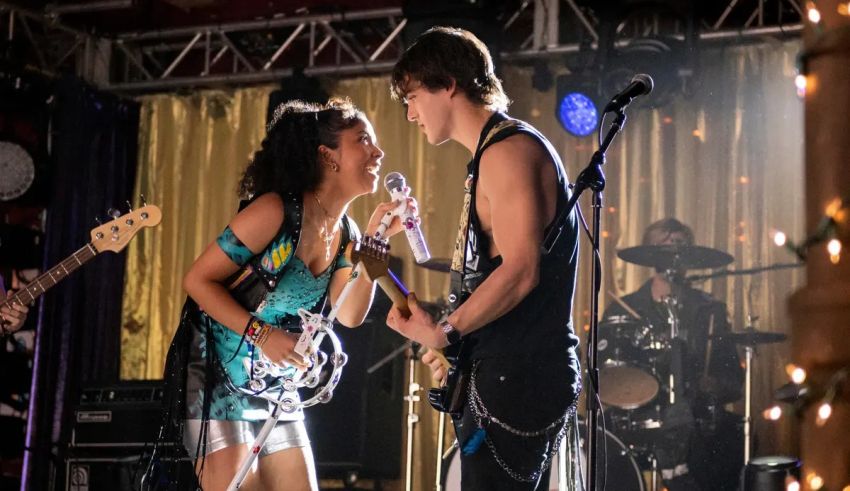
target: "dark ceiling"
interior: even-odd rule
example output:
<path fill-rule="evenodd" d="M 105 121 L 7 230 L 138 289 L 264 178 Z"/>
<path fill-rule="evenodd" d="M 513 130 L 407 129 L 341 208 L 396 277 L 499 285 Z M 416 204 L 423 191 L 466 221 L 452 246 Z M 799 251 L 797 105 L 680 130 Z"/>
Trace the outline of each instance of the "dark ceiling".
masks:
<path fill-rule="evenodd" d="M 60 14 L 61 23 L 95 33 L 105 34 L 134 31 L 143 31 L 176 27 L 223 23 L 248 20 L 265 19 L 283 16 L 292 16 L 308 13 L 331 13 L 387 7 L 401 7 L 403 0 L 133 0 L 132 6 L 94 12 Z M 37 11 L 43 11 L 51 5 L 61 6 L 86 4 L 85 0 L 13 0 L 12 3 Z"/>
<path fill-rule="evenodd" d="M 59 15 L 60 21 L 67 25 L 98 34 L 107 35 L 120 32 L 145 31 L 169 28 L 272 18 L 283 16 L 289 17 L 307 13 L 330 13 L 390 7 L 414 6 L 427 9 L 476 4 L 480 7 L 505 9 L 519 6 L 523 0 L 132 0 L 132 6 L 100 11 Z M 712 26 L 728 7 L 732 5 L 725 26 L 740 27 L 750 18 L 761 1 L 764 5 L 767 24 L 779 24 L 800 21 L 791 4 L 794 0 L 575 0 L 577 4 L 594 20 L 599 21 L 607 11 L 625 6 L 631 8 L 639 5 L 645 9 L 681 8 L 688 9 L 693 8 L 698 24 L 704 27 Z M 104 0 L 10 0 L 10 2 L 35 11 L 48 12 L 51 5 L 64 6 L 97 3 Z M 569 11 L 568 3 L 561 2 L 562 14 Z"/>

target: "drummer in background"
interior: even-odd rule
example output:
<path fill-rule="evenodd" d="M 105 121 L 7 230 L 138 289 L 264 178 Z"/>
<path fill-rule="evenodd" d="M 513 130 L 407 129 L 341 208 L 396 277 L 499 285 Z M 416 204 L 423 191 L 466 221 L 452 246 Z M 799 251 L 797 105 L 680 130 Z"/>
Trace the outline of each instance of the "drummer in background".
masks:
<path fill-rule="evenodd" d="M 653 432 L 653 451 L 665 485 L 670 490 L 736 490 L 742 454 L 738 425 L 740 418 L 725 412 L 721 405 L 740 399 L 743 380 L 743 374 L 735 344 L 714 337 L 729 331 L 726 304 L 699 290 L 692 288 L 683 281 L 684 271 L 667 272 L 658 270 L 640 289 L 621 298 L 647 322 L 656 336 L 670 337 L 669 314 L 664 298 L 674 294 L 678 299 L 679 337 L 683 342 L 682 359 L 684 391 L 672 405 L 663 389 L 657 399 L 646 407 L 632 411 L 632 418 L 660 416 L 661 428 Z M 662 245 L 694 246 L 694 234 L 690 228 L 674 218 L 666 218 L 653 223 L 645 230 L 642 242 L 643 246 Z M 603 320 L 630 314 L 615 301 L 604 311 Z M 669 360 L 661 356 L 655 363 L 663 385 L 670 368 Z"/>

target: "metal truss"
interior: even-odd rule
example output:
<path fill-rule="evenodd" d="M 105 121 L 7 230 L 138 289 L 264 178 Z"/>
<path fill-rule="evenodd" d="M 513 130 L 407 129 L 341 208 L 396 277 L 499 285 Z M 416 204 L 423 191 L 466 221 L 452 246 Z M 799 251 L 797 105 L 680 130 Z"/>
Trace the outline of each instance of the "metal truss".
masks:
<path fill-rule="evenodd" d="M 402 35 L 408 22 L 399 7 L 326 14 L 311 14 L 270 19 L 139 32 L 122 33 L 109 37 L 96 37 L 61 23 L 60 11 L 35 12 L 0 1 L 0 33 L 10 44 L 27 45 L 27 61 L 30 66 L 49 73 L 71 71 L 104 89 L 120 92 L 166 91 L 199 86 L 238 85 L 278 81 L 300 70 L 307 76 L 354 76 L 389 72 L 404 47 Z M 502 61 L 520 63 L 598 48 L 602 23 L 612 21 L 600 17 L 580 0 L 523 0 L 499 18 L 506 50 L 501 53 Z M 739 0 L 730 0 L 719 19 L 701 19 L 697 30 L 701 41 L 736 40 L 783 34 L 797 36 L 802 29 L 803 10 L 797 0 L 759 0 L 755 9 L 743 23 L 743 7 Z M 658 13 L 617 20 L 615 43 L 627 43 L 629 39 L 661 35 L 684 40 L 686 33 L 682 24 L 666 22 Z M 784 19 L 775 12 L 792 12 L 791 18 Z"/>

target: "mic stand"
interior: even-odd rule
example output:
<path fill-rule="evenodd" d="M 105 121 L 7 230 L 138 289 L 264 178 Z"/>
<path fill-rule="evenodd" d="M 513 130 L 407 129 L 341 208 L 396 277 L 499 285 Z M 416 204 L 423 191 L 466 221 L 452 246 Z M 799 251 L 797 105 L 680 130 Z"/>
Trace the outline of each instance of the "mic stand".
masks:
<path fill-rule="evenodd" d="M 420 399 L 418 393 L 421 389 L 420 385 L 415 381 L 416 373 L 416 363 L 419 359 L 418 354 L 420 348 L 420 344 L 413 342 L 411 345 L 410 355 L 408 361 L 408 394 L 404 399 L 408 402 L 407 425 L 406 452 L 405 479 L 405 491 L 412 491 L 413 481 L 413 460 L 414 434 L 415 426 L 419 421 L 419 416 L 416 410 L 416 404 Z"/>
<path fill-rule="evenodd" d="M 593 190 L 592 205 L 592 248 L 594 259 L 594 265 L 591 271 L 590 324 L 588 339 L 588 361 L 587 374 L 592 392 L 586 399 L 587 413 L 586 461 L 588 465 L 586 484 L 586 491 L 596 491 L 597 485 L 596 475 L 598 466 L 597 458 L 599 415 L 600 408 L 597 397 L 599 393 L 598 360 L 598 345 L 599 293 L 601 289 L 601 262 L 599 258 L 599 245 L 601 214 L 603 202 L 602 192 L 605 187 L 605 179 L 602 167 L 606 160 L 606 152 L 615 137 L 625 125 L 626 119 L 624 107 L 616 111 L 616 117 L 599 147 L 594 153 L 589 164 L 578 176 L 571 196 L 567 204 L 555 221 L 556 226 L 552 228 L 545 238 L 542 246 L 544 255 L 549 253 L 559 237 L 567 217 L 572 211 L 582 193 L 587 189 Z"/>

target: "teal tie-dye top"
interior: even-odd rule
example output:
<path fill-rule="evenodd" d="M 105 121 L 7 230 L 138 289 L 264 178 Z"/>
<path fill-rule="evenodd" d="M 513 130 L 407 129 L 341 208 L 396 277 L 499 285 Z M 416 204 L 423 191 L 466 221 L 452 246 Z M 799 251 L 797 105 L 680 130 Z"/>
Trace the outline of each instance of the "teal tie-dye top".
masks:
<path fill-rule="evenodd" d="M 252 314 L 259 319 L 277 326 L 282 319 L 297 316 L 298 309 L 302 308 L 316 312 L 322 307 L 319 303 L 327 291 L 332 272 L 336 269 L 350 267 L 351 263 L 343 255 L 339 255 L 337 261 L 316 277 L 295 253 L 293 239 L 284 231 L 261 252 L 260 266 L 270 274 L 281 274 L 279 282 Z M 214 387 L 211 402 L 210 418 L 217 420 L 240 420 L 253 421 L 266 419 L 270 412 L 269 403 L 264 399 L 235 392 L 220 382 Z M 245 385 L 249 380 L 244 361 L 251 358 L 251 346 L 243 341 L 240 347 L 241 335 L 210 318 L 217 357 L 220 361 L 224 372 L 235 385 Z M 245 264 L 255 256 L 236 236 L 228 226 L 217 239 L 217 244 L 228 257 L 240 267 Z M 195 406 L 189 408 L 189 418 L 201 418 L 200 397 Z M 281 420 L 292 420 L 303 419 L 303 414 L 299 411 L 292 414 L 284 414 Z M 283 395 L 297 401 L 298 393 Z"/>

